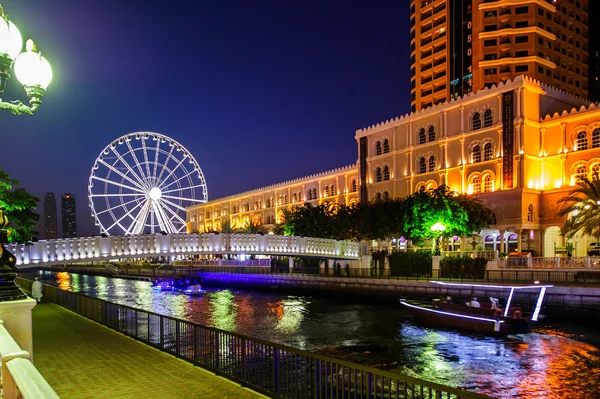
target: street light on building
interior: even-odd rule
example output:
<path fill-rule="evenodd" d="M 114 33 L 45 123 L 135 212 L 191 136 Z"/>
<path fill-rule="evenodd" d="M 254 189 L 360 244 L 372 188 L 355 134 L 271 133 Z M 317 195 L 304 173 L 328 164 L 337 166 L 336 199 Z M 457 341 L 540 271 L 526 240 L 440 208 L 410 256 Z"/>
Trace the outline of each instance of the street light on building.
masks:
<path fill-rule="evenodd" d="M 47 60 L 39 53 L 33 41 L 29 39 L 26 44 L 26 50 L 22 53 L 23 40 L 17 27 L 8 18 L 0 4 L 0 96 L 2 95 L 9 79 L 11 70 L 14 64 L 14 72 L 17 78 L 23 86 L 29 99 L 30 107 L 17 100 L 5 102 L 0 97 L 0 110 L 7 110 L 16 115 L 26 114 L 31 115 L 40 107 L 41 101 L 52 78 L 52 70 Z"/>

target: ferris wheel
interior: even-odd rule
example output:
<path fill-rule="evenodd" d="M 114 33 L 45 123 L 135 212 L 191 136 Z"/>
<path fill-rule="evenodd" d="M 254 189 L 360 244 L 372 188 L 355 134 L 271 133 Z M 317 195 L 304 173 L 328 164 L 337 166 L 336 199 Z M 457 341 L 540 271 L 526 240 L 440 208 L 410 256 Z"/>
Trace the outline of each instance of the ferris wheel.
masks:
<path fill-rule="evenodd" d="M 90 174 L 88 188 L 89 206 L 101 233 L 112 234 L 175 233 L 186 232 L 185 207 L 197 203 L 207 202 L 207 190 L 205 178 L 196 160 L 180 143 L 164 135 L 150 132 L 136 132 L 119 137 L 103 149 L 95 161 Z"/>

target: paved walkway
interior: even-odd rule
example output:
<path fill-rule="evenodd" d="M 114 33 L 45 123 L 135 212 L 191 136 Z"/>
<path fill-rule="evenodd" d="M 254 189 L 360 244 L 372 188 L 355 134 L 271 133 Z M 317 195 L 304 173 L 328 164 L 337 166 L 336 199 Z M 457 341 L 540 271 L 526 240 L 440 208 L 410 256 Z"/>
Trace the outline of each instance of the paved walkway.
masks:
<path fill-rule="evenodd" d="M 264 396 L 168 354 L 160 351 L 91 321 L 54 304 L 45 302 L 37 305 L 33 310 L 34 364 L 61 398 L 78 399 L 117 398 L 121 399 L 148 398 L 264 398 Z"/>

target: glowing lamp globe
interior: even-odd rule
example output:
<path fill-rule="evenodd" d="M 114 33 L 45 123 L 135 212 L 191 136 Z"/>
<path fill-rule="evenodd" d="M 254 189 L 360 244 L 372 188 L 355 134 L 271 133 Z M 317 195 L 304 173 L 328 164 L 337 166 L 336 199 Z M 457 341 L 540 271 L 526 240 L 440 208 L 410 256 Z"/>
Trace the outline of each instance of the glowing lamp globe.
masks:
<path fill-rule="evenodd" d="M 0 55 L 7 54 L 9 58 L 13 60 L 18 56 L 21 51 L 22 47 L 22 38 L 20 33 L 16 26 L 12 22 L 5 19 L 0 10 Z"/>
<path fill-rule="evenodd" d="M 14 68 L 16 76 L 23 86 L 38 86 L 45 90 L 52 80 L 52 70 L 50 65 L 45 58 L 35 51 L 35 44 L 29 39 L 26 46 L 26 52 L 19 55 L 15 61 Z"/>

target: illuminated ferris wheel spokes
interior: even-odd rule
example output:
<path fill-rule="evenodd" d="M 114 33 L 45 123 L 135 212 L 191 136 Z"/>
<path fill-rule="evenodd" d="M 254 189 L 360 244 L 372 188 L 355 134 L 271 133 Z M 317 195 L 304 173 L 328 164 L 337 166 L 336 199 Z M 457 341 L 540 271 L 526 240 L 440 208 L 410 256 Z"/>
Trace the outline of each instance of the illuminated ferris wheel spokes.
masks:
<path fill-rule="evenodd" d="M 111 234 L 117 232 L 124 234 L 136 234 L 164 232 L 171 233 L 185 232 L 185 207 L 195 203 L 203 203 L 207 201 L 207 191 L 205 179 L 199 165 L 190 153 L 179 143 L 161 134 L 146 132 L 139 132 L 123 136 L 114 141 L 101 152 L 95 162 L 90 175 L 88 188 L 89 202 L 93 216 L 102 233 Z"/>

